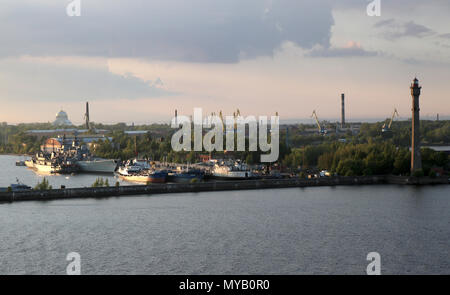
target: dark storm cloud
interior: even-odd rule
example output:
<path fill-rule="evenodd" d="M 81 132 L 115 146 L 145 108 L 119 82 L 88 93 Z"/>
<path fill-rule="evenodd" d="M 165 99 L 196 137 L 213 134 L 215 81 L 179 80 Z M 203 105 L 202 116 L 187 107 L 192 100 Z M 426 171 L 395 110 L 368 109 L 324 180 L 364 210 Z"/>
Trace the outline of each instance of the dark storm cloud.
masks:
<path fill-rule="evenodd" d="M 241 56 L 252 57 L 270 55 L 285 41 L 290 41 L 303 48 L 309 49 L 317 45 L 329 48 L 330 30 L 333 23 L 331 1 L 301 0 L 244 0 L 213 1 L 209 0 L 171 0 L 149 1 L 140 0 L 124 1 L 101 0 L 93 1 L 82 0 L 81 17 L 67 17 L 65 7 L 71 1 L 56 1 L 50 4 L 40 1 L 14 0 L 2 5 L 0 33 L 2 44 L 0 48 L 0 56 L 35 55 L 69 55 L 123 57 L 136 57 L 201 62 L 237 62 Z"/>

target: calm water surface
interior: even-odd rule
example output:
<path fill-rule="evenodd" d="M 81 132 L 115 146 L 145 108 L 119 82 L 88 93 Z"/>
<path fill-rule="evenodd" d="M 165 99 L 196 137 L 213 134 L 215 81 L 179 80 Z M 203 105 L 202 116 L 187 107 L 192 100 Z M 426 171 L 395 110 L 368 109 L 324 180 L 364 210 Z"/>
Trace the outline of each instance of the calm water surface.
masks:
<path fill-rule="evenodd" d="M 351 186 L 203 193 L 194 193 L 112 198 L 97 200 L 73 200 L 0 204 L 0 274 L 66 274 L 66 255 L 73 251 L 81 254 L 81 273 L 86 274 L 365 274 L 367 253 L 375 251 L 381 254 L 382 274 L 450 274 L 450 187 L 445 185 L 424 187 L 379 185 L 375 186 Z M 15 177 L 3 171 L 0 180 L 4 183 L 3 177 Z M 22 172 L 28 169 L 18 166 Z"/>

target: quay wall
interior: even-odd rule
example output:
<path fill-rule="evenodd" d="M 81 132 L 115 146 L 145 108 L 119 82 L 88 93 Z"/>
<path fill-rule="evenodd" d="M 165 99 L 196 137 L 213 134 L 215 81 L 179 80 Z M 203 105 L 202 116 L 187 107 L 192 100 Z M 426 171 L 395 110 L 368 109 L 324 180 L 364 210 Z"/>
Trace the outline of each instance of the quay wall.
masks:
<path fill-rule="evenodd" d="M 175 193 L 236 190 L 264 189 L 275 188 L 305 187 L 320 186 L 353 185 L 364 185 L 387 184 L 408 185 L 449 184 L 448 177 L 428 178 L 429 177 L 417 178 L 413 177 L 389 176 L 369 176 L 347 177 L 327 177 L 312 179 L 291 178 L 285 179 L 271 179 L 249 180 L 226 181 L 187 183 L 173 183 L 111 187 L 99 187 L 71 188 L 47 190 L 40 191 L 34 190 L 23 192 L 0 192 L 0 202 L 65 199 L 80 198 L 104 198 L 117 196 L 138 195 L 145 195 Z"/>

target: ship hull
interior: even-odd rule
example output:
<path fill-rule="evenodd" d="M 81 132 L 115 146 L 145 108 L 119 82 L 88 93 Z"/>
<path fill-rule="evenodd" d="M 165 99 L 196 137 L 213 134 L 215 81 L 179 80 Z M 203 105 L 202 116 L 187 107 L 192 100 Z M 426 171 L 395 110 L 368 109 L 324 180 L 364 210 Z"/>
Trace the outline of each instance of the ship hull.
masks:
<path fill-rule="evenodd" d="M 240 180 L 251 179 L 253 178 L 253 174 L 249 171 L 217 171 L 213 172 L 212 177 L 214 179 L 234 180 Z"/>
<path fill-rule="evenodd" d="M 49 165 L 37 164 L 35 162 L 33 168 L 37 170 L 38 172 L 49 173 L 58 173 L 59 171 L 59 169 L 53 166 Z"/>
<path fill-rule="evenodd" d="M 124 180 L 131 182 L 146 183 L 164 183 L 166 180 L 166 175 L 161 173 L 162 174 L 157 173 L 156 174 L 144 175 L 123 175 L 119 174 L 119 177 Z"/>
<path fill-rule="evenodd" d="M 248 177 L 242 176 L 234 176 L 224 175 L 214 174 L 210 176 L 212 179 L 221 180 L 249 180 L 254 178 L 255 177 L 247 176 Z"/>
<path fill-rule="evenodd" d="M 78 161 L 77 163 L 80 169 L 80 172 L 93 173 L 113 173 L 117 167 L 117 163 L 113 160 L 89 160 L 85 161 Z"/>
<path fill-rule="evenodd" d="M 170 175 L 167 177 L 167 181 L 177 183 L 188 183 L 192 181 L 193 179 L 197 179 L 199 181 L 203 179 L 203 176 L 194 174 L 172 174 L 174 175 Z"/>

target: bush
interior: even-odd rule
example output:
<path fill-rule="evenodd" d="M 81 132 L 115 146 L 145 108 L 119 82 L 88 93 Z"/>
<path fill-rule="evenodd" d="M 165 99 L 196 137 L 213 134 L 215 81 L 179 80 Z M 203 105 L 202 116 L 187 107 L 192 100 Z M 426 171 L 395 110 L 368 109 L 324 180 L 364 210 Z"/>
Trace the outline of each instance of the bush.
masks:
<path fill-rule="evenodd" d="M 12 188 L 10 185 L 7 189 L 7 192 L 12 192 Z"/>
<path fill-rule="evenodd" d="M 417 177 L 423 177 L 424 175 L 424 173 L 422 169 L 419 169 L 415 170 L 412 174 L 412 176 Z"/>
<path fill-rule="evenodd" d="M 197 183 L 198 181 L 198 179 L 196 178 L 194 178 L 190 180 L 190 183 Z"/>
<path fill-rule="evenodd" d="M 115 186 L 117 187 L 121 186 L 120 185 L 119 181 L 116 181 Z"/>
<path fill-rule="evenodd" d="M 38 182 L 38 183 L 35 187 L 34 189 L 37 190 L 51 190 L 52 188 L 51 184 L 50 186 L 48 180 L 44 177 L 42 181 L 43 182 Z"/>
<path fill-rule="evenodd" d="M 432 170 L 430 170 L 428 174 L 429 177 L 432 178 L 436 178 L 437 176 L 437 175 L 436 171 Z"/>
<path fill-rule="evenodd" d="M 95 182 L 92 185 L 92 187 L 98 187 L 109 186 L 108 180 L 106 178 L 106 182 L 103 178 L 99 177 L 100 178 L 97 178 Z"/>

